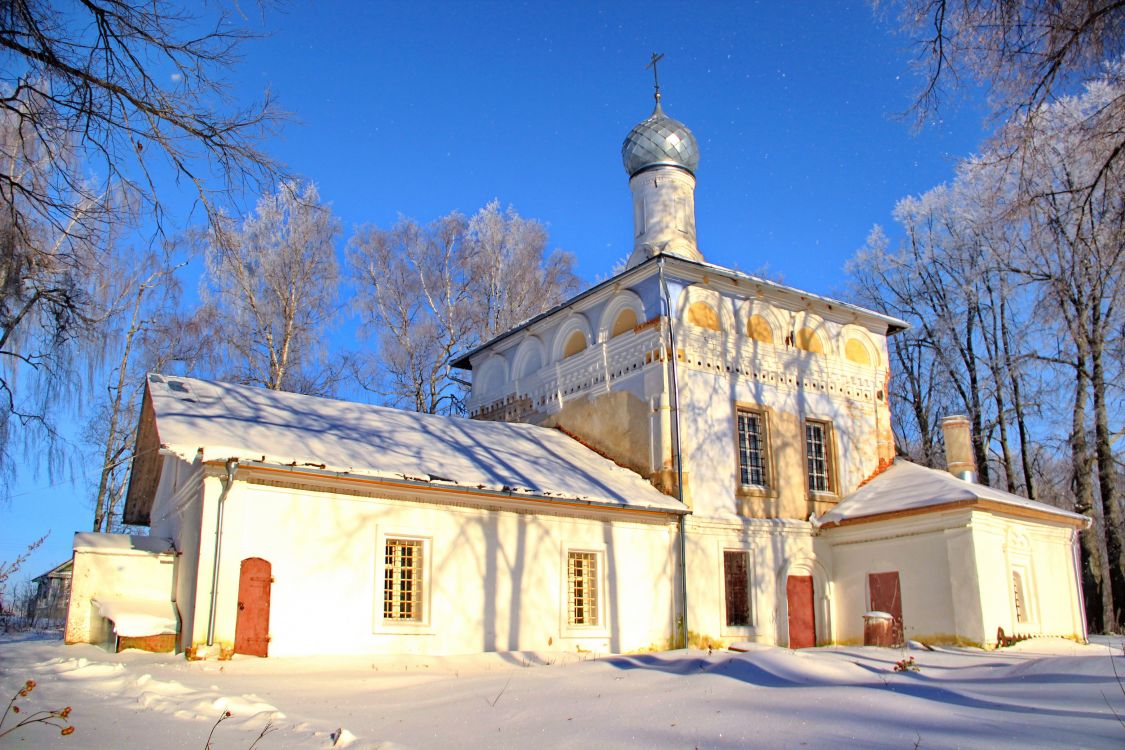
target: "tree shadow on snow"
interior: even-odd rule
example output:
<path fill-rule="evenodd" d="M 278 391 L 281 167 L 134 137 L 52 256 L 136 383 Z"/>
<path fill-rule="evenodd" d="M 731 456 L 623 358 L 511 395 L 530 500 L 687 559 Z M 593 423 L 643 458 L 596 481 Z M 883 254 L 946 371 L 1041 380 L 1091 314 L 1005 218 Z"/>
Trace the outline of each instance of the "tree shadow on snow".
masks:
<path fill-rule="evenodd" d="M 780 674 L 752 661 L 753 657 L 733 656 L 717 661 L 700 657 L 671 658 L 654 654 L 610 657 L 599 660 L 621 670 L 651 670 L 685 677 L 704 674 L 730 678 L 756 687 L 771 688 L 852 688 L 890 691 L 895 694 L 968 709 L 1042 715 L 1094 720 L 1107 718 L 1105 712 L 1077 710 L 1053 707 L 1041 703 L 1029 705 L 967 694 L 958 688 L 971 690 L 974 685 L 990 681 L 974 679 L 955 688 L 939 685 L 931 678 L 919 673 L 894 673 L 858 663 L 852 663 L 871 674 L 871 679 L 853 680 L 834 678 L 830 672 L 820 677 L 813 669 L 797 675 Z M 1112 677 L 1102 680 L 1080 675 L 1044 674 L 1006 680 L 1014 685 L 1025 685 L 1029 681 L 1048 684 L 1086 683 L 1098 681 L 1113 682 Z M 1067 693 L 1064 689 L 1050 692 L 1059 695 Z"/>

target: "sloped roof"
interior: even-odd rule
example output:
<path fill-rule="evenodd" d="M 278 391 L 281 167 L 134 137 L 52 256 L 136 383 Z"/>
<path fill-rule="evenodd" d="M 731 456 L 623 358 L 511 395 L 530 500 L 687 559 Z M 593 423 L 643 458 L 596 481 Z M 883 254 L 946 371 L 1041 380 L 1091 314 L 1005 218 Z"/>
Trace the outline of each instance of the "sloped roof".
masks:
<path fill-rule="evenodd" d="M 970 505 L 981 505 L 986 508 L 1039 517 L 1052 516 L 1062 523 L 1085 526 L 1088 517 L 987 486 L 963 480 L 945 471 L 931 469 L 897 458 L 893 465 L 843 500 L 819 520 L 821 526 L 831 526 L 854 522 L 879 520 L 885 517 L 915 512 L 934 511 Z"/>
<path fill-rule="evenodd" d="M 170 553 L 175 551 L 172 539 L 143 535 L 133 535 L 116 533 L 76 532 L 73 541 L 73 549 L 87 551 L 120 552 Z"/>
<path fill-rule="evenodd" d="M 658 253 L 650 258 L 585 290 L 549 309 L 520 323 L 458 356 L 452 363 L 453 367 L 472 370 L 471 359 L 479 353 L 490 348 L 564 309 L 574 308 L 577 303 L 607 288 L 633 281 L 653 272 L 663 262 L 674 271 L 677 264 L 689 271 L 700 271 L 741 282 L 747 282 L 779 294 L 798 297 L 805 301 L 814 301 L 838 312 L 846 311 L 856 318 L 880 321 L 887 326 L 887 334 L 891 335 L 909 329 L 909 324 L 898 318 L 849 303 L 813 293 L 714 264 L 666 254 Z"/>
<path fill-rule="evenodd" d="M 72 574 L 73 562 L 73 558 L 66 560 L 40 575 L 31 580 L 37 582 L 47 578 L 56 577 L 64 578 L 68 577 Z"/>
<path fill-rule="evenodd" d="M 190 462 L 201 449 L 205 460 L 238 459 L 390 479 L 423 481 L 442 486 L 494 491 L 564 501 L 683 513 L 687 506 L 660 492 L 638 474 L 617 465 L 556 430 L 522 424 L 470 420 L 204 380 L 150 374 L 147 383 L 159 445 Z"/>

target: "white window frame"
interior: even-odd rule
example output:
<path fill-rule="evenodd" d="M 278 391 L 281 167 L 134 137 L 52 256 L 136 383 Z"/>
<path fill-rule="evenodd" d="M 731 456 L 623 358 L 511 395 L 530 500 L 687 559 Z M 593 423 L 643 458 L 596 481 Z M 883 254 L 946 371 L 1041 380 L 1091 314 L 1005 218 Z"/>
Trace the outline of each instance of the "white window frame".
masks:
<path fill-rule="evenodd" d="M 578 638 L 607 636 L 609 631 L 606 604 L 607 592 L 606 550 L 604 545 L 592 546 L 563 546 L 560 563 L 561 564 L 560 631 L 564 637 L 573 637 Z M 571 553 L 584 554 L 593 554 L 597 568 L 595 581 L 597 589 L 595 608 L 597 620 L 596 624 L 575 624 L 570 622 L 570 607 L 572 598 L 569 561 Z"/>
<path fill-rule="evenodd" d="M 802 439 L 804 445 L 803 456 L 805 463 L 804 472 L 806 489 L 811 497 L 831 497 L 838 496 L 839 490 L 839 480 L 836 469 L 836 442 L 834 426 L 832 420 L 814 417 L 806 417 L 803 422 Z M 824 471 L 826 490 L 814 489 L 809 465 L 810 461 L 808 442 L 808 431 L 810 425 L 817 425 L 823 429 Z"/>
<path fill-rule="evenodd" d="M 426 635 L 433 634 L 432 621 L 432 569 L 433 547 L 432 535 L 414 530 L 404 530 L 393 527 L 379 530 L 375 551 L 374 612 L 374 633 L 413 635 Z M 421 607 L 421 618 L 416 620 L 386 619 L 384 613 L 386 558 L 386 548 L 388 540 L 402 540 L 422 543 L 422 563 L 421 567 L 422 589 L 419 595 L 419 603 Z"/>
<path fill-rule="evenodd" d="M 1027 536 L 1019 528 L 1009 528 L 1005 548 L 1008 565 L 1006 587 L 1011 616 L 1011 622 L 1014 632 L 1019 633 L 1039 632 L 1041 626 L 1037 595 L 1034 559 L 1031 553 L 1031 548 Z M 1023 622 L 1019 621 L 1016 608 L 1014 587 L 1015 576 L 1018 572 L 1022 586 L 1025 617 Z"/>
<path fill-rule="evenodd" d="M 742 489 L 763 492 L 769 492 L 773 487 L 773 475 L 771 464 L 769 416 L 765 409 L 735 404 L 735 424 L 738 482 Z M 757 420 L 759 445 L 758 450 L 763 478 L 763 482 L 759 484 L 742 482 L 744 468 L 742 450 L 742 436 L 741 421 L 743 416 L 752 417 Z M 750 467 L 746 466 L 746 473 L 751 474 Z"/>
<path fill-rule="evenodd" d="M 719 610 L 719 629 L 720 635 L 725 637 L 752 636 L 757 633 L 757 626 L 758 608 L 755 596 L 754 582 L 755 578 L 755 551 L 751 546 L 743 544 L 720 543 L 717 547 L 718 555 L 718 572 Z M 747 587 L 749 610 L 749 625 L 728 625 L 725 564 L 725 556 L 727 552 L 745 553 L 747 560 Z"/>
<path fill-rule="evenodd" d="M 1029 560 L 1022 560 L 1011 565 L 1009 570 L 1008 581 L 1009 600 L 1011 609 L 1012 623 L 1014 629 L 1018 633 L 1022 630 L 1036 630 L 1039 625 L 1038 609 L 1035 595 L 1034 574 Z M 1019 575 L 1023 597 L 1022 603 L 1025 616 L 1023 621 L 1019 621 L 1015 598 L 1015 585 L 1016 575 Z"/>

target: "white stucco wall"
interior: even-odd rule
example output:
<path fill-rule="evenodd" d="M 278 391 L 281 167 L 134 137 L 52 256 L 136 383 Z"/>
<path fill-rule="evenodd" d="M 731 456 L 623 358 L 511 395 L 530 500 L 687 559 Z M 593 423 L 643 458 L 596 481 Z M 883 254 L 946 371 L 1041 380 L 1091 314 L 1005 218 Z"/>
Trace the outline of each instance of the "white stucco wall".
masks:
<path fill-rule="evenodd" d="M 165 456 L 161 477 L 151 512 L 151 534 L 171 539 L 176 550 L 178 562 L 172 588 L 172 596 L 181 620 L 180 649 L 191 645 L 190 637 L 195 624 L 195 600 L 199 577 L 202 500 L 204 489 L 204 471 L 197 458 L 191 464 L 174 456 Z M 214 492 L 217 479 L 207 485 Z"/>
<path fill-rule="evenodd" d="M 838 375 L 824 369 L 823 357 L 803 352 L 788 352 L 784 357 L 804 363 L 809 369 L 781 373 L 773 346 L 745 341 L 736 345 L 716 343 L 711 361 L 702 352 L 691 367 L 678 362 L 678 379 L 680 386 L 680 426 L 684 447 L 684 469 L 688 476 L 689 500 L 695 514 L 710 517 L 728 517 L 738 514 L 738 466 L 735 406 L 767 410 L 772 487 L 777 500 L 767 506 L 783 517 L 806 519 L 813 508 L 807 502 L 809 495 L 804 471 L 805 461 L 804 419 L 830 422 L 835 491 L 818 497 L 831 504 L 846 495 L 878 467 L 876 407 L 870 400 L 850 399 Z M 746 362 L 752 376 L 733 376 L 725 371 L 725 360 Z M 718 355 L 726 346 L 741 354 Z M 709 333 L 695 333 L 696 337 L 722 339 Z"/>
<path fill-rule="evenodd" d="M 988 512 L 962 509 L 827 529 L 823 535 L 832 548 L 832 602 L 837 643 L 863 643 L 863 614 L 869 607 L 868 574 L 899 571 L 905 638 L 926 642 L 995 645 L 998 626 L 1007 634 L 1048 635 L 1083 638 L 1083 628 L 1072 550 L 1072 528 L 1066 525 L 1029 521 Z M 1032 615 L 1027 623 L 1017 623 L 1011 581 L 1013 565 L 1025 572 L 1025 599 Z"/>
<path fill-rule="evenodd" d="M 826 596 L 830 584 L 828 576 L 830 561 L 825 558 L 832 551 L 815 541 L 810 524 L 794 521 L 744 519 L 735 523 L 693 517 L 688 520 L 686 550 L 688 585 L 688 628 L 694 644 L 727 644 L 738 641 L 752 641 L 775 645 L 788 645 L 788 615 L 786 597 L 786 578 L 790 575 L 811 575 L 814 580 L 814 609 L 818 643 L 831 640 L 831 614 Z M 752 625 L 748 627 L 727 627 L 724 606 L 725 586 L 723 572 L 723 550 L 742 550 L 750 552 L 751 570 Z"/>
<path fill-rule="evenodd" d="M 946 516 L 927 519 L 917 515 L 906 521 L 895 521 L 834 529 L 825 535 L 832 547 L 833 581 L 834 640 L 839 643 L 856 644 L 863 642 L 864 615 L 869 609 L 868 574 L 898 571 L 900 580 L 905 638 L 943 642 L 975 639 L 979 632 L 964 633 L 959 628 L 954 615 L 957 610 L 979 611 L 979 600 L 972 585 L 959 587 L 956 594 L 950 564 L 950 546 L 959 547 L 959 538 L 967 535 L 968 513 L 961 513 L 960 520 Z M 962 552 L 956 552 L 956 559 L 965 559 Z"/>
<path fill-rule="evenodd" d="M 215 642 L 223 646 L 234 642 L 240 561 L 256 556 L 272 563 L 270 655 L 383 652 L 462 653 L 489 650 L 543 649 L 623 651 L 666 647 L 674 633 L 673 598 L 676 526 L 668 518 L 655 523 L 604 521 L 564 516 L 479 509 L 462 505 L 452 496 L 448 506 L 404 500 L 381 499 L 251 484 L 239 479 L 226 499 Z M 387 535 L 426 539 L 429 577 L 426 624 L 386 627 L 382 620 L 383 541 Z M 600 552 L 602 558 L 600 626 L 586 629 L 566 627 L 566 549 Z M 218 478 L 210 478 L 203 515 L 199 580 L 196 587 L 191 642 L 198 645 L 206 641 L 215 501 L 221 489 Z"/>
<path fill-rule="evenodd" d="M 1079 601 L 1080 597 L 1073 555 L 1073 527 L 1032 522 L 985 513 L 975 513 L 973 523 L 982 601 L 982 617 L 986 642 L 994 642 L 998 626 L 1008 635 L 1054 635 L 1081 638 L 1084 632 Z M 1019 571 L 1023 585 L 1025 621 L 1018 622 L 1013 591 L 1013 571 Z"/>

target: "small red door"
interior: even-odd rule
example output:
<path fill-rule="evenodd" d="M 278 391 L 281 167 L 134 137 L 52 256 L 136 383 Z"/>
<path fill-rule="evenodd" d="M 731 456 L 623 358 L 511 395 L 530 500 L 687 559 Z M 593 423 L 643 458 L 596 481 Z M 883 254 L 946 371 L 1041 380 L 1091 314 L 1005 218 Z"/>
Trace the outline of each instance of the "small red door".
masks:
<path fill-rule="evenodd" d="M 270 597 L 272 580 L 270 563 L 260 558 L 248 558 L 241 562 L 234 650 L 236 653 L 263 657 L 268 656 Z"/>
<path fill-rule="evenodd" d="M 788 613 L 789 647 L 793 649 L 814 647 L 816 638 L 814 608 L 814 591 L 813 578 L 809 576 L 788 576 L 786 586 Z"/>
<path fill-rule="evenodd" d="M 897 571 L 874 573 L 868 575 L 868 585 L 870 593 L 870 610 L 888 612 L 893 618 L 892 645 L 897 646 L 902 645 L 904 641 L 901 595 L 899 574 Z"/>

